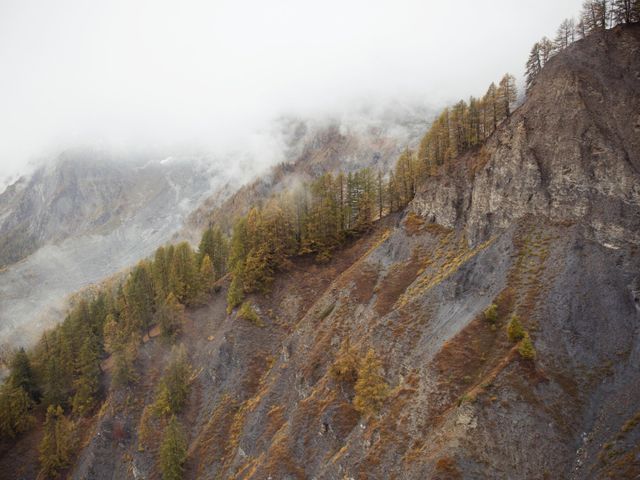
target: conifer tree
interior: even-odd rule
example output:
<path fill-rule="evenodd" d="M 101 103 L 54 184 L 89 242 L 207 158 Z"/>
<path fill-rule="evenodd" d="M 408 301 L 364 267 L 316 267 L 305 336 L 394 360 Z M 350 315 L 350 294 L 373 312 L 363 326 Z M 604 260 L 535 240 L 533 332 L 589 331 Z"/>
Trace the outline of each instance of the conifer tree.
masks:
<path fill-rule="evenodd" d="M 508 337 L 512 342 L 516 342 L 524 337 L 525 333 L 524 329 L 522 325 L 518 316 L 513 314 L 507 326 L 507 331 Z"/>
<path fill-rule="evenodd" d="M 14 356 L 10 364 L 10 368 L 9 383 L 14 387 L 23 389 L 33 401 L 38 401 L 41 395 L 41 393 L 36 381 L 30 360 L 24 348 L 20 348 Z"/>
<path fill-rule="evenodd" d="M 499 110 L 498 99 L 498 94 L 496 85 L 492 82 L 487 91 L 484 98 L 484 103 L 488 106 L 490 114 L 491 123 L 490 128 L 491 132 L 495 131 L 499 119 L 498 114 Z"/>
<path fill-rule="evenodd" d="M 127 310 L 127 320 L 129 324 L 129 329 L 143 332 L 149 329 L 153 321 L 154 313 L 154 290 L 147 262 L 140 262 L 133 270 L 129 276 L 124 287 L 124 293 Z"/>
<path fill-rule="evenodd" d="M 114 352 L 121 346 L 122 340 L 122 331 L 119 326 L 114 315 L 110 313 L 106 317 L 103 330 L 104 347 L 106 352 L 110 354 Z"/>
<path fill-rule="evenodd" d="M 367 417 L 375 414 L 380 410 L 388 396 L 389 390 L 388 385 L 381 374 L 381 362 L 373 349 L 369 349 L 365 357 L 361 362 L 358 368 L 358 379 L 355 385 L 355 396 L 353 401 L 355 409 Z"/>
<path fill-rule="evenodd" d="M 541 70 L 543 65 L 541 55 L 540 43 L 536 42 L 533 46 L 526 64 L 526 89 L 528 93 L 530 91 L 537 76 Z"/>
<path fill-rule="evenodd" d="M 62 331 L 61 325 L 48 335 L 43 335 L 45 347 L 43 366 L 43 403 L 46 405 L 66 405 L 72 390 L 74 363 L 73 355 L 68 340 Z"/>
<path fill-rule="evenodd" d="M 162 335 L 166 338 L 172 338 L 182 331 L 185 319 L 184 306 L 180 303 L 172 292 L 170 292 L 159 308 L 157 313 L 158 317 L 158 321 Z"/>
<path fill-rule="evenodd" d="M 586 34 L 593 33 L 599 31 L 604 31 L 607 27 L 609 23 L 610 12 L 609 11 L 609 0 L 585 0 L 583 3 L 581 18 Z"/>
<path fill-rule="evenodd" d="M 152 264 L 151 271 L 155 296 L 157 302 L 159 302 L 165 299 L 170 290 L 169 281 L 169 277 L 170 265 L 167 256 L 167 250 L 162 246 L 156 250 Z"/>
<path fill-rule="evenodd" d="M 213 276 L 215 280 L 223 276 L 226 271 L 226 267 L 228 252 L 227 243 L 219 227 L 208 227 L 203 233 L 199 247 L 199 264 L 200 266 L 205 256 L 209 256 L 212 266 L 214 274 Z"/>
<path fill-rule="evenodd" d="M 99 388 L 100 376 L 101 372 L 99 356 L 95 346 L 90 337 L 87 337 L 79 352 L 77 360 L 77 375 L 74 381 L 75 394 L 72 401 L 72 405 L 73 413 L 77 415 L 84 415 L 92 409 L 96 401 Z"/>
<path fill-rule="evenodd" d="M 532 342 L 528 333 L 529 332 L 525 332 L 523 337 L 518 347 L 518 352 L 523 359 L 528 360 L 534 360 L 536 357 L 536 352 Z"/>
<path fill-rule="evenodd" d="M 44 425 L 44 433 L 39 446 L 39 457 L 41 468 L 41 473 L 46 477 L 55 477 L 63 469 L 70 465 L 71 457 L 74 448 L 73 435 L 73 425 L 71 421 L 65 417 L 61 407 L 50 405 L 47 410 L 46 419 Z"/>
<path fill-rule="evenodd" d="M 614 24 L 626 24 L 640 22 L 640 0 L 612 0 L 611 5 L 611 10 Z"/>
<path fill-rule="evenodd" d="M 242 286 L 241 270 L 237 268 L 234 270 L 233 277 L 228 290 L 227 295 L 227 313 L 230 314 L 233 310 L 235 308 L 241 304 L 244 298 L 244 294 Z"/>
<path fill-rule="evenodd" d="M 209 228 L 205 229 L 201 237 L 198 249 L 198 253 L 200 258 L 200 263 L 205 256 L 209 256 L 210 258 L 214 255 L 213 234 L 213 229 L 210 225 Z"/>
<path fill-rule="evenodd" d="M 576 30 L 575 21 L 572 19 L 565 19 L 560 25 L 558 29 L 556 37 L 554 42 L 554 46 L 556 50 L 562 50 L 566 48 L 575 41 L 576 34 Z"/>
<path fill-rule="evenodd" d="M 182 479 L 184 470 L 183 466 L 187 456 L 187 445 L 184 433 L 174 414 L 171 418 L 164 432 L 160 449 L 160 462 L 162 474 L 164 480 L 178 480 Z"/>
<path fill-rule="evenodd" d="M 545 36 L 541 39 L 539 43 L 540 47 L 540 53 L 542 65 L 543 66 L 552 58 L 556 51 L 553 43 L 550 39 Z"/>
<path fill-rule="evenodd" d="M 214 276 L 216 280 L 222 277 L 227 272 L 228 250 L 228 243 L 227 239 L 223 234 L 220 228 L 216 226 L 213 230 L 213 256 L 209 255 L 213 266 Z"/>
<path fill-rule="evenodd" d="M 210 258 L 207 253 L 203 258 L 201 263 L 199 275 L 201 284 L 201 288 L 203 293 L 208 294 L 213 290 L 213 286 L 216 280 L 216 276 L 214 270 L 213 265 Z"/>
<path fill-rule="evenodd" d="M 178 347 L 174 347 L 170 361 L 161 380 L 155 404 L 155 411 L 160 414 L 165 415 L 180 413 L 186 402 L 189 391 L 190 383 L 191 367 L 188 361 L 186 350 L 183 344 Z"/>
<path fill-rule="evenodd" d="M 171 290 L 182 304 L 191 305 L 197 299 L 199 292 L 198 272 L 196 266 L 194 253 L 190 246 L 187 242 L 182 242 L 175 246 L 170 271 L 170 284 Z"/>
<path fill-rule="evenodd" d="M 10 382 L 7 382 L 0 387 L 0 436 L 7 438 L 14 438 L 21 433 L 26 431 L 32 427 L 35 423 L 35 418 L 31 413 L 34 403 L 31 397 L 23 387 L 14 385 Z"/>
<path fill-rule="evenodd" d="M 510 117 L 512 110 L 512 106 L 515 102 L 517 98 L 517 92 L 516 88 L 515 77 L 509 74 L 505 74 L 500 81 L 498 91 L 498 97 L 501 105 L 500 109 L 502 117 Z"/>
<path fill-rule="evenodd" d="M 123 342 L 121 346 L 114 352 L 114 371 L 112 379 L 113 385 L 116 387 L 122 387 L 132 383 L 136 382 L 138 378 L 135 367 L 135 361 L 137 356 L 139 340 L 135 333 L 132 333 L 126 342 Z"/>

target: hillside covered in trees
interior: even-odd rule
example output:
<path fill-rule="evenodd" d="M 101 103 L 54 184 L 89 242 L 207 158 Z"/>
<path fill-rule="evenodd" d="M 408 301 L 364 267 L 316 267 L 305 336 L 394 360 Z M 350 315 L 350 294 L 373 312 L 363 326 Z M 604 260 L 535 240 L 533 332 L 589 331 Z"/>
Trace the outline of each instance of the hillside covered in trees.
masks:
<path fill-rule="evenodd" d="M 514 77 L 507 73 L 480 98 L 463 99 L 439 112 L 415 149 L 405 148 L 391 168 L 332 169 L 307 180 L 262 193 L 244 213 L 223 206 L 213 212 L 196 248 L 186 242 L 165 245 L 122 275 L 104 281 L 96 290 L 80 294 L 62 324 L 44 334 L 34 349 L 16 351 L 0 393 L 0 470 L 21 478 L 297 478 L 632 478 L 640 474 L 640 390 L 638 326 L 640 311 L 640 139 L 640 31 L 638 2 L 585 2 L 580 22 L 563 21 L 556 39 L 537 42 L 527 63 L 527 96 L 519 107 Z"/>

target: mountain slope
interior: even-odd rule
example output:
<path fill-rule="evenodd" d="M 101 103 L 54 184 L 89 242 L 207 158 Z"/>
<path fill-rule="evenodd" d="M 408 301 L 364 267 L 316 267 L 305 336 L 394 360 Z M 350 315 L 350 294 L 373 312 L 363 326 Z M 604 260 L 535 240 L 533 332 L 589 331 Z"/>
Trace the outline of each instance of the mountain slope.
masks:
<path fill-rule="evenodd" d="M 143 156 L 125 159 L 104 152 L 79 150 L 66 152 L 53 162 L 36 170 L 30 178 L 18 181 L 0 196 L 0 264 L 4 266 L 0 273 L 0 343 L 7 345 L 29 345 L 48 327 L 60 320 L 67 295 L 113 274 L 150 254 L 181 228 L 184 219 L 205 197 L 229 182 L 229 177 L 200 158 L 156 158 Z"/>
<path fill-rule="evenodd" d="M 256 180 L 243 186 L 222 202 L 215 196 L 208 199 L 189 216 L 188 227 L 199 231 L 210 223 L 220 224 L 230 228 L 229 219 L 245 214 L 251 206 L 259 204 L 277 192 L 291 188 L 303 182 L 315 178 L 326 172 L 353 171 L 367 167 L 387 173 L 403 149 L 415 146 L 426 127 L 427 112 L 422 107 L 402 108 L 398 105 L 392 105 L 384 112 L 355 112 L 350 116 L 320 120 L 302 120 L 286 119 L 282 121 L 283 139 L 284 144 L 282 161 Z"/>
<path fill-rule="evenodd" d="M 524 105 L 505 121 L 483 148 L 460 159 L 448 172 L 429 180 L 403 215 L 390 215 L 322 267 L 302 257 L 276 280 L 271 295 L 253 295 L 263 328 L 225 312 L 224 280 L 208 306 L 191 312 L 184 337 L 195 372 L 188 406 L 181 418 L 187 429 L 189 449 L 185 478 L 635 478 L 640 472 L 640 400 L 640 227 L 639 165 L 640 26 L 613 29 L 578 42 L 549 61 Z M 161 423 L 141 419 L 143 408 L 151 403 L 168 347 L 153 339 L 141 347 L 140 366 L 145 376 L 133 392 L 111 391 L 74 469 L 73 478 L 153 478 L 158 475 L 157 452 Z M 353 408 L 354 382 L 337 380 L 330 367 L 345 354 L 347 342 L 361 358 L 370 347 L 380 356 L 390 391 L 379 414 L 367 419 Z M 537 350 L 535 361 L 524 358 L 507 334 L 507 323 L 516 314 Z M 146 443 L 138 436 L 144 422 L 152 434 Z M 496 305 L 495 319 L 483 313 L 492 303 Z"/>

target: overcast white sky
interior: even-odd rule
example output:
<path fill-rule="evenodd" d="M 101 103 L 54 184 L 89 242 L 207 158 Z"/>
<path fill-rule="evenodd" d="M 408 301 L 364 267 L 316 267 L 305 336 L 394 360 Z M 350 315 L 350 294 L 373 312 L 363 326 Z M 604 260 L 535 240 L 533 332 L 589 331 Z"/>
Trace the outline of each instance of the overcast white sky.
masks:
<path fill-rule="evenodd" d="M 0 178 L 21 168 L 29 158 L 79 143 L 133 145 L 199 142 L 211 147 L 241 141 L 244 132 L 258 127 L 278 114 L 310 115 L 347 109 L 355 102 L 420 101 L 435 105 L 472 94 L 482 94 L 490 82 L 508 71 L 520 76 L 532 43 L 544 35 L 552 36 L 562 19 L 579 14 L 581 0 L 438 0 L 332 0 L 174 1 L 152 0 L 0 0 Z"/>

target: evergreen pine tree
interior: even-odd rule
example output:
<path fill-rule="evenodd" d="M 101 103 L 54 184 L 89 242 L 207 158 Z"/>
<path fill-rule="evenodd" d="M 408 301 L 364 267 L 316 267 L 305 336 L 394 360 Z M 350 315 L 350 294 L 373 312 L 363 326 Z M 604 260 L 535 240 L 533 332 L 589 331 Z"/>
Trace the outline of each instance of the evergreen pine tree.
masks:
<path fill-rule="evenodd" d="M 24 348 L 20 348 L 14 356 L 10 364 L 10 369 L 9 382 L 12 386 L 22 388 L 30 397 L 33 401 L 38 401 L 41 395 L 41 393 L 36 381 L 32 367 L 28 356 Z"/>
<path fill-rule="evenodd" d="M 562 50 L 566 48 L 575 41 L 576 33 L 576 28 L 575 23 L 573 19 L 565 19 L 560 25 L 558 29 L 556 37 L 554 42 L 554 46 L 557 51 Z"/>
<path fill-rule="evenodd" d="M 71 455 L 73 451 L 74 444 L 73 439 L 73 425 L 70 420 L 65 417 L 61 407 L 50 405 L 47 410 L 46 419 L 44 425 L 44 433 L 39 446 L 39 457 L 41 468 L 41 473 L 46 477 L 55 477 L 63 469 L 70 465 Z"/>
<path fill-rule="evenodd" d="M 148 263 L 144 262 L 140 262 L 133 270 L 128 278 L 124 288 L 124 293 L 127 306 L 128 321 L 131 331 L 135 331 L 144 332 L 149 329 L 153 321 L 154 309 L 154 290 Z"/>
<path fill-rule="evenodd" d="M 197 299 L 199 292 L 198 271 L 197 271 L 195 255 L 190 245 L 186 242 L 181 242 L 175 248 L 171 264 L 169 282 L 171 290 L 181 303 L 187 305 L 191 305 Z"/>
<path fill-rule="evenodd" d="M 175 295 L 171 291 L 158 309 L 158 321 L 162 335 L 166 338 L 172 338 L 181 332 L 185 320 L 184 307 L 178 300 Z"/>
<path fill-rule="evenodd" d="M 112 381 L 115 387 L 122 387 L 132 383 L 136 382 L 138 378 L 135 367 L 135 361 L 137 356 L 139 340 L 133 332 L 128 340 L 121 345 L 114 353 L 114 371 Z"/>
<path fill-rule="evenodd" d="M 169 275 L 170 265 L 168 261 L 167 250 L 162 246 L 156 250 L 151 268 L 151 272 L 155 297 L 156 301 L 159 303 L 165 299 L 170 290 L 169 281 Z"/>
<path fill-rule="evenodd" d="M 99 388 L 100 376 L 101 371 L 100 366 L 100 359 L 95 345 L 91 340 L 91 338 L 87 338 L 79 352 L 77 360 L 77 376 L 74 382 L 75 392 L 72 402 L 73 413 L 77 415 L 84 415 L 92 409 L 96 401 Z"/>
<path fill-rule="evenodd" d="M 518 352 L 523 359 L 528 360 L 534 360 L 536 357 L 536 352 L 532 342 L 528 333 L 529 332 L 525 332 L 523 337 L 518 347 Z"/>
<path fill-rule="evenodd" d="M 160 414 L 164 415 L 180 413 L 186 402 L 189 391 L 190 383 L 191 367 L 189 363 L 184 345 L 178 347 L 174 347 L 170 361 L 165 371 L 160 383 L 155 404 L 155 411 Z"/>
<path fill-rule="evenodd" d="M 509 74 L 505 74 L 499 83 L 498 94 L 500 105 L 501 116 L 506 117 L 510 117 L 512 110 L 512 106 L 515 102 L 517 97 L 517 92 L 516 88 L 515 77 Z"/>
<path fill-rule="evenodd" d="M 114 315 L 110 313 L 106 317 L 103 329 L 103 333 L 104 345 L 105 351 L 110 354 L 115 352 L 121 345 L 122 341 L 122 331 L 119 326 Z"/>
<path fill-rule="evenodd" d="M 178 480 L 182 479 L 184 470 L 183 466 L 187 456 L 187 445 L 184 433 L 176 417 L 172 416 L 164 432 L 160 449 L 160 462 L 162 474 L 164 480 Z"/>
<path fill-rule="evenodd" d="M 525 333 L 524 329 L 522 325 L 518 316 L 513 314 L 507 326 L 507 331 L 508 337 L 512 342 L 516 342 L 520 340 L 524 337 Z"/>
<path fill-rule="evenodd" d="M 530 91 L 537 76 L 542 68 L 542 63 L 540 47 L 540 43 L 536 42 L 533 46 L 526 64 L 526 91 L 529 92 Z"/>
<path fill-rule="evenodd" d="M 35 423 L 35 419 L 31 413 L 34 403 L 28 393 L 20 386 L 14 386 L 11 382 L 7 382 L 0 387 L 0 434 L 2 437 L 13 438 L 31 428 Z"/>

